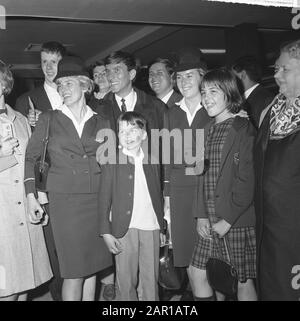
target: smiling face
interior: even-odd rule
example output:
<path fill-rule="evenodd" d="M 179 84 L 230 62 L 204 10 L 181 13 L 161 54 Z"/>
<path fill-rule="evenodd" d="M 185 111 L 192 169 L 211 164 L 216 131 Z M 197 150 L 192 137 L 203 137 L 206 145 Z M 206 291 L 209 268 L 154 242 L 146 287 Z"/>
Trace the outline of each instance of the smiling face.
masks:
<path fill-rule="evenodd" d="M 52 86 L 53 82 L 53 81 L 57 74 L 58 67 L 58 63 L 62 58 L 61 54 L 42 51 L 41 54 L 41 67 L 44 74 L 46 83 L 47 83 Z"/>
<path fill-rule="evenodd" d="M 278 84 L 280 93 L 284 94 L 286 97 L 292 99 L 298 97 L 300 94 L 300 60 L 295 58 L 290 57 L 289 52 L 282 52 L 275 64 L 275 72 L 274 77 L 277 84 Z"/>
<path fill-rule="evenodd" d="M 201 91 L 202 103 L 207 111 L 208 115 L 211 117 L 215 117 L 217 123 L 226 120 L 226 119 L 231 117 L 232 115 L 228 109 L 228 104 L 224 93 L 219 87 L 214 84 L 213 84 L 207 83 L 209 84 L 204 84 L 201 89 Z"/>
<path fill-rule="evenodd" d="M 80 102 L 84 97 L 84 90 L 83 90 L 79 80 L 76 76 L 74 77 L 63 77 L 58 79 L 57 82 L 57 89 L 59 93 L 63 100 L 64 104 L 70 107 Z"/>
<path fill-rule="evenodd" d="M 149 77 L 148 81 L 151 88 L 155 93 L 157 97 L 161 99 L 171 91 L 173 87 L 172 79 L 171 75 L 168 72 L 165 65 L 162 63 L 157 62 L 159 63 L 154 63 L 149 69 Z"/>
<path fill-rule="evenodd" d="M 178 88 L 185 99 L 186 98 L 191 98 L 195 97 L 200 94 L 200 90 L 199 88 L 202 78 L 199 73 L 200 72 L 196 69 L 190 69 L 192 70 L 180 71 L 182 72 L 177 72 L 176 79 Z"/>
<path fill-rule="evenodd" d="M 138 151 L 141 147 L 143 140 L 145 140 L 147 135 L 145 130 L 141 129 L 138 125 L 134 125 L 125 121 L 120 121 L 119 124 L 119 131 L 118 133 L 120 145 L 124 148 L 134 153 L 138 152 Z"/>
<path fill-rule="evenodd" d="M 118 63 L 113 63 L 106 65 L 106 68 L 107 78 L 110 83 L 111 87 L 111 91 L 121 97 L 125 97 L 129 94 L 132 89 L 132 82 L 135 77 L 137 71 L 133 69 L 129 71 L 127 66 L 122 62 Z"/>
<path fill-rule="evenodd" d="M 104 65 L 100 66 L 96 66 L 93 70 L 93 79 L 95 83 L 96 84 L 97 84 L 101 93 L 105 93 L 109 91 L 110 89 L 110 84 L 107 78 L 106 74 L 106 70 Z"/>

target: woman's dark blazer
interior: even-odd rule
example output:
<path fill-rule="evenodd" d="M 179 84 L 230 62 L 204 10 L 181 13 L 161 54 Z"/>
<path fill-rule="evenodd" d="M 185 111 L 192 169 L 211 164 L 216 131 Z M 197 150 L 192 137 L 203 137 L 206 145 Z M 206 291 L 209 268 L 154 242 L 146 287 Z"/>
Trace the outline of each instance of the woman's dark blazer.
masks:
<path fill-rule="evenodd" d="M 100 144 L 94 140 L 99 129 L 110 128 L 109 121 L 96 114 L 87 121 L 84 126 L 81 138 L 79 136 L 71 120 L 59 110 L 44 112 L 39 118 L 36 128 L 29 141 L 26 152 L 25 161 L 25 183 L 26 193 L 35 192 L 34 170 L 35 162 L 42 152 L 42 141 L 46 134 L 47 120 L 50 115 L 51 117 L 49 132 L 49 139 L 48 150 L 51 164 L 47 180 L 47 190 L 51 192 L 62 193 L 97 193 L 99 188 L 100 168 L 96 160 L 96 151 Z"/>
<path fill-rule="evenodd" d="M 223 147 L 220 168 L 214 196 L 216 212 L 217 216 L 222 218 L 234 227 L 255 226 L 255 216 L 253 200 L 254 198 L 254 179 L 253 156 L 253 146 L 256 133 L 254 128 L 247 119 L 236 116 L 227 137 Z M 207 218 L 205 207 L 204 190 L 204 185 L 203 177 L 200 176 L 197 196 L 195 204 L 195 217 L 200 218 Z M 212 124 L 212 122 L 205 127 L 206 137 L 209 129 Z"/>

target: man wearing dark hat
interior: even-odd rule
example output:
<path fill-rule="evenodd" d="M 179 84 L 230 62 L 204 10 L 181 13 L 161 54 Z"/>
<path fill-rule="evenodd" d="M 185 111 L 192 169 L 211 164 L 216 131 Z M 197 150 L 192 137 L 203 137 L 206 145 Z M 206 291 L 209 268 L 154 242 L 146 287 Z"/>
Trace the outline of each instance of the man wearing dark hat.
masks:
<path fill-rule="evenodd" d="M 63 103 L 57 91 L 56 85 L 53 81 L 57 73 L 57 66 L 59 62 L 65 54 L 66 51 L 63 45 L 54 41 L 43 43 L 40 54 L 41 66 L 45 79 L 43 85 L 35 88 L 19 97 L 16 102 L 15 109 L 20 112 L 26 117 L 27 117 L 32 128 L 34 128 L 41 112 L 48 110 L 56 109 Z M 61 288 L 62 282 L 60 275 L 56 251 L 51 228 L 51 224 L 49 221 L 48 225 L 44 226 L 44 233 L 48 252 L 54 277 L 49 284 L 49 288 L 53 299 L 57 301 L 61 301 Z"/>

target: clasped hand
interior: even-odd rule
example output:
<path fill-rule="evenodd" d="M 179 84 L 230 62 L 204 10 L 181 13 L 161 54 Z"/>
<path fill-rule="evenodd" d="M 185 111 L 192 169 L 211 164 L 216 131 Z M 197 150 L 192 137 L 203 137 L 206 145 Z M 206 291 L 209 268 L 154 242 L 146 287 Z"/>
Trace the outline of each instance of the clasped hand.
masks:
<path fill-rule="evenodd" d="M 212 238 L 211 230 L 219 235 L 219 237 L 224 237 L 227 233 L 230 230 L 231 226 L 228 222 L 223 219 L 222 219 L 218 222 L 214 224 L 210 227 L 209 219 L 199 218 L 197 220 L 197 231 L 200 236 L 205 239 L 209 239 Z"/>
<path fill-rule="evenodd" d="M 0 157 L 4 157 L 12 155 L 14 153 L 14 149 L 19 145 L 18 139 L 9 136 L 2 138 L 1 136 L 0 141 Z"/>

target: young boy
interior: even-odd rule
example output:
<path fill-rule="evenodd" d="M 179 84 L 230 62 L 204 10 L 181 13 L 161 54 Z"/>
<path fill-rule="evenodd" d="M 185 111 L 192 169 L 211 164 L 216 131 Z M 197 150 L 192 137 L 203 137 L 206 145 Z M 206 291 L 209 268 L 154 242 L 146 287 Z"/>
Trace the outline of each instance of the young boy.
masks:
<path fill-rule="evenodd" d="M 146 300 L 158 300 L 158 278 L 160 234 L 163 224 L 163 209 L 159 165 L 145 164 L 144 154 L 141 146 L 147 136 L 146 129 L 146 120 L 142 115 L 136 112 L 126 112 L 118 118 L 118 132 L 120 148 L 117 159 L 117 163 L 102 165 L 102 169 L 99 199 L 100 221 L 100 233 L 103 237 L 111 253 L 115 254 L 116 268 L 116 279 L 120 294 L 120 300 L 132 301 L 137 299 Z M 137 285 L 142 293 L 137 293 Z M 109 218 L 111 210 L 111 223 Z"/>

